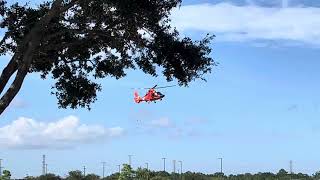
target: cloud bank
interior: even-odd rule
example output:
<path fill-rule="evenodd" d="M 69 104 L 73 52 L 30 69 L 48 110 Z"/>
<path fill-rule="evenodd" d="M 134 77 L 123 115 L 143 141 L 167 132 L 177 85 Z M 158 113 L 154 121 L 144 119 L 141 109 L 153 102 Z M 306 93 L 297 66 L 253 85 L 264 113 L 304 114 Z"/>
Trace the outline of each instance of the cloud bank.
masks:
<path fill-rule="evenodd" d="M 242 41 L 263 40 L 272 41 L 277 40 L 291 41 L 305 44 L 320 45 L 320 8 L 312 7 L 287 7 L 287 1 L 285 1 L 283 7 L 265 7 L 252 5 L 238 6 L 229 3 L 209 4 L 198 4 L 182 6 L 180 9 L 175 9 L 172 14 L 172 24 L 179 30 L 183 32 L 190 31 L 197 31 L 214 33 L 217 37 L 218 40 L 229 41 Z"/>
<path fill-rule="evenodd" d="M 77 144 L 90 143 L 106 140 L 116 137 L 118 137 L 124 134 L 124 129 L 118 127 L 108 128 L 98 125 L 91 125 L 81 124 L 78 117 L 73 116 L 69 116 L 62 119 L 56 121 L 47 123 L 34 120 L 29 118 L 21 117 L 14 121 L 10 124 L 0 127 L 0 147 L 3 148 L 35 149 L 48 148 L 68 148 L 76 146 Z"/>

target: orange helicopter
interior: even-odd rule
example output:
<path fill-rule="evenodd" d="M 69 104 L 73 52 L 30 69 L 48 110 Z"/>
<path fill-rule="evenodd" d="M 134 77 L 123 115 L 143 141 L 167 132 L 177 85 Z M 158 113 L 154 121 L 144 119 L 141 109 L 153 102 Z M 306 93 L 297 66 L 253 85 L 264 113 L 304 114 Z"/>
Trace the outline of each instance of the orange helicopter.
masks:
<path fill-rule="evenodd" d="M 157 85 L 153 86 L 155 87 L 149 88 L 141 88 L 144 89 L 149 89 L 146 94 L 146 95 L 142 97 L 141 98 L 136 90 L 134 93 L 134 101 L 137 103 L 143 102 L 144 101 L 149 103 L 152 102 L 156 103 L 156 101 L 160 100 L 160 101 L 166 96 L 160 92 L 155 90 L 155 89 L 166 88 L 175 86 L 176 85 L 171 86 L 157 87 Z"/>

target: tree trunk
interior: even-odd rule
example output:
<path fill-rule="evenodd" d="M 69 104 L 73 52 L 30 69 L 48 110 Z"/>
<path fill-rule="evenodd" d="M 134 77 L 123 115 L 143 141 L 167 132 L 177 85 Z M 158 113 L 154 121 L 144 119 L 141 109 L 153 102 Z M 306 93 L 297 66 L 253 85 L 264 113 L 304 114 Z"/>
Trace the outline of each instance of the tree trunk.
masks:
<path fill-rule="evenodd" d="M 0 77 L 0 94 L 2 93 L 10 78 L 17 70 L 18 69 L 18 65 L 16 61 L 15 60 L 15 55 L 14 55 L 6 67 L 4 68 Z"/>
<path fill-rule="evenodd" d="M 22 59 L 21 57 L 21 62 L 17 63 L 17 56 L 15 55 L 3 71 L 0 77 L 0 93 L 2 92 L 8 81 L 17 69 L 18 70 L 15 78 L 13 82 L 7 91 L 3 95 L 0 100 L 0 116 L 4 111 L 9 105 L 17 94 L 21 88 L 24 80 L 28 72 L 33 59 L 33 55 L 38 48 L 42 37 L 45 32 L 45 28 L 50 22 L 53 18 L 59 15 L 69 9 L 65 7 L 71 7 L 70 4 L 73 4 L 77 1 L 72 1 L 68 6 L 61 8 L 62 0 L 57 0 L 53 2 L 52 7 L 46 15 L 39 21 L 25 38 L 18 48 L 17 53 L 21 53 Z"/>

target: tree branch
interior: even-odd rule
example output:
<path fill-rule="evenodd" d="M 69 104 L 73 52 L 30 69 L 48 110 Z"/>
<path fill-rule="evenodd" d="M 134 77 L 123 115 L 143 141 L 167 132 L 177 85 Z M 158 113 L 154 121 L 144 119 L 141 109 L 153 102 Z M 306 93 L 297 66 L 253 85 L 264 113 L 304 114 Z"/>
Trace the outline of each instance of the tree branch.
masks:
<path fill-rule="evenodd" d="M 80 63 L 81 62 L 87 62 L 85 63 L 89 62 L 93 67 L 96 67 L 96 65 L 93 61 L 89 59 L 85 60 L 79 60 L 76 59 L 72 60 L 62 60 L 67 64 L 76 62 Z"/>
<path fill-rule="evenodd" d="M 2 46 L 5 41 L 8 37 L 8 34 L 6 32 L 5 34 L 1 41 L 0 42 L 0 46 Z"/>
<path fill-rule="evenodd" d="M 78 1 L 79 0 L 72 0 L 70 3 L 60 8 L 60 11 L 61 13 L 66 11 L 75 5 Z"/>

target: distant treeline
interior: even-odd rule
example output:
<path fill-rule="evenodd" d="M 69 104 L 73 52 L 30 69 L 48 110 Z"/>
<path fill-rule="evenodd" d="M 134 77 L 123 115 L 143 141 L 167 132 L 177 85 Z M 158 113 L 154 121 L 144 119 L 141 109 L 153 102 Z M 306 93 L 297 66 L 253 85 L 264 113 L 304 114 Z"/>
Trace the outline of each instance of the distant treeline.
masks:
<path fill-rule="evenodd" d="M 110 175 L 103 178 L 95 174 L 85 174 L 81 171 L 70 171 L 66 177 L 61 177 L 57 175 L 51 173 L 37 177 L 33 177 L 29 176 L 23 179 L 30 180 L 299 180 L 316 180 L 320 179 L 320 172 L 316 172 L 315 174 L 311 175 L 300 173 L 289 173 L 282 168 L 278 173 L 271 173 L 269 172 L 265 173 L 261 173 L 251 174 L 249 173 L 233 175 L 224 175 L 223 173 L 207 174 L 190 172 L 186 172 L 181 174 L 175 173 L 170 173 L 162 171 L 151 171 L 147 169 L 140 168 L 133 170 L 128 164 L 124 164 L 122 169 L 120 173 L 115 173 Z"/>

